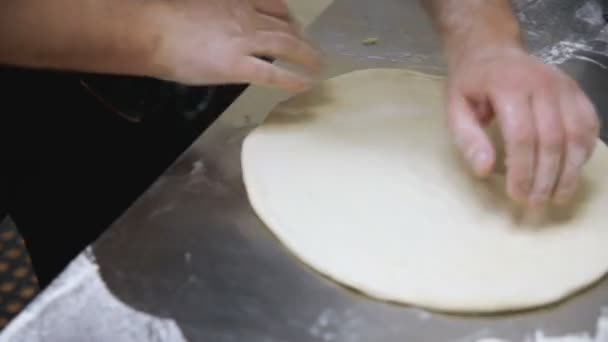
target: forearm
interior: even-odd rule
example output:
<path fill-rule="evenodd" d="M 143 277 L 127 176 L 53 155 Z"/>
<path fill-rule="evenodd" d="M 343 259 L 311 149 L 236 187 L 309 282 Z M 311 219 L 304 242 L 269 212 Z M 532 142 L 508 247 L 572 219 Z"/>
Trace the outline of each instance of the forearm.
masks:
<path fill-rule="evenodd" d="M 0 64 L 16 65 L 25 67 L 57 69 L 109 73 L 122 73 L 134 75 L 142 75 L 148 73 L 156 40 L 149 22 L 148 12 L 144 7 L 148 1 L 124 0 L 3 0 L 0 6 Z"/>
<path fill-rule="evenodd" d="M 523 47 L 520 32 L 519 23 L 513 13 L 509 0 L 421 0 L 432 18 L 435 26 L 441 37 L 445 47 L 446 55 L 450 64 L 457 63 L 465 56 L 471 53 L 491 53 L 497 50 L 511 49 L 518 50 Z"/>

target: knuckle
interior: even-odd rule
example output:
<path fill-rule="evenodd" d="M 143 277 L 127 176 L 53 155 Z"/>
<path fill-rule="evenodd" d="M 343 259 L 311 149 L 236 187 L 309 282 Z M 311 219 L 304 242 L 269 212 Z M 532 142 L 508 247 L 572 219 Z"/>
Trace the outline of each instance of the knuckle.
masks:
<path fill-rule="evenodd" d="M 272 84 L 276 83 L 276 77 L 275 73 L 273 69 L 261 63 L 255 64 L 255 68 L 254 72 L 263 82 L 268 84 Z"/>
<path fill-rule="evenodd" d="M 512 182 L 509 182 L 511 186 L 510 185 L 512 195 L 518 196 L 522 198 L 528 195 L 532 189 L 533 183 L 532 177 L 522 173 L 514 176 L 513 175 Z"/>
<path fill-rule="evenodd" d="M 531 130 L 525 129 L 520 129 L 518 130 L 514 130 L 512 134 L 511 140 L 513 147 L 518 149 L 525 148 L 529 147 L 533 145 L 535 141 L 534 135 Z"/>
<path fill-rule="evenodd" d="M 552 155 L 557 155 L 562 153 L 564 147 L 565 141 L 563 134 L 555 131 L 551 131 L 551 132 L 546 134 L 546 135 L 540 142 L 540 147 L 543 152 Z"/>
<path fill-rule="evenodd" d="M 576 177 L 572 176 L 568 176 L 570 177 L 564 177 L 561 182 L 560 185 L 560 191 L 563 192 L 565 191 L 566 192 L 568 191 L 575 186 L 576 182 Z"/>
<path fill-rule="evenodd" d="M 236 58 L 229 58 L 221 62 L 214 62 L 213 67 L 213 73 L 220 77 L 224 80 L 229 81 L 242 80 L 240 79 L 245 78 L 250 74 L 251 66 L 247 64 L 244 60 Z"/>
<path fill-rule="evenodd" d="M 521 193 L 525 193 L 527 194 L 530 190 L 532 183 L 532 181 L 530 177 L 523 177 L 523 178 L 517 181 L 516 185 L 518 189 Z"/>
<path fill-rule="evenodd" d="M 559 76 L 557 78 L 559 89 L 561 89 L 562 94 L 569 94 L 571 95 L 579 93 L 580 86 L 577 81 L 563 73 L 560 69 L 555 72 L 555 76 Z"/>
<path fill-rule="evenodd" d="M 564 180 L 567 182 L 570 177 L 574 177 L 572 174 L 578 173 L 579 169 L 582 168 L 588 159 L 589 154 L 587 150 L 583 149 L 576 149 L 576 152 L 570 154 L 564 163 L 564 168 L 568 169 L 565 177 L 564 175 Z"/>
<path fill-rule="evenodd" d="M 536 64 L 528 71 L 522 69 L 523 77 L 529 82 L 531 82 L 530 85 L 546 87 L 552 87 L 555 83 L 557 77 L 559 77 L 559 70 L 549 67 L 541 62 Z"/>
<path fill-rule="evenodd" d="M 286 32 L 280 32 L 276 34 L 276 44 L 278 48 L 287 52 L 292 52 L 295 50 L 299 48 L 299 40 L 291 34 L 290 34 Z"/>
<path fill-rule="evenodd" d="M 536 180 L 539 182 L 535 186 L 533 193 L 533 196 L 543 199 L 548 199 L 554 192 L 556 187 L 556 183 L 557 179 L 552 177 L 544 178 L 540 180 Z"/>
<path fill-rule="evenodd" d="M 595 136 L 598 135 L 601 128 L 601 126 L 600 121 L 596 113 L 594 112 L 589 115 L 589 119 L 585 121 L 585 129 L 593 135 Z"/>
<path fill-rule="evenodd" d="M 599 134 L 600 129 L 602 124 L 601 119 L 595 107 L 591 102 L 584 94 L 579 92 L 579 99 L 580 105 L 579 107 L 583 114 L 582 116 L 585 118 L 584 123 L 586 129 L 592 132 Z"/>
<path fill-rule="evenodd" d="M 538 188 L 537 193 L 541 195 L 541 196 L 545 196 L 547 197 L 553 192 L 554 188 L 554 184 L 546 181 L 540 184 Z"/>
<path fill-rule="evenodd" d="M 582 125 L 578 125 L 576 128 L 570 129 L 567 133 L 566 138 L 570 144 L 578 146 L 587 146 L 592 140 L 592 135 L 594 138 L 594 132 L 584 128 Z"/>
<path fill-rule="evenodd" d="M 545 160 L 545 162 L 539 166 L 541 171 L 541 172 L 537 177 L 535 181 L 534 192 L 537 196 L 547 197 L 551 195 L 554 191 L 558 180 L 558 176 L 560 165 L 560 158 L 552 158 L 549 160 Z"/>
<path fill-rule="evenodd" d="M 271 68 L 266 68 L 264 72 L 264 76 L 267 83 L 270 84 L 275 84 L 275 85 L 280 83 L 280 80 L 275 70 Z"/>
<path fill-rule="evenodd" d="M 572 92 L 579 92 L 580 87 L 579 83 L 575 80 L 569 77 L 564 76 L 566 88 L 567 89 Z"/>
<path fill-rule="evenodd" d="M 538 84 L 544 87 L 553 87 L 554 82 L 555 84 L 556 75 L 555 71 L 551 69 L 546 68 L 541 71 L 541 72 L 537 73 L 536 82 L 537 80 Z"/>
<path fill-rule="evenodd" d="M 507 190 L 509 197 L 517 201 L 525 201 L 529 194 L 529 187 L 526 185 L 530 183 L 514 182 L 511 187 L 510 185 Z"/>
<path fill-rule="evenodd" d="M 558 186 L 560 190 L 566 190 L 575 187 L 579 177 L 580 165 L 577 163 L 568 162 L 568 160 L 565 164 L 564 169 L 559 182 Z"/>

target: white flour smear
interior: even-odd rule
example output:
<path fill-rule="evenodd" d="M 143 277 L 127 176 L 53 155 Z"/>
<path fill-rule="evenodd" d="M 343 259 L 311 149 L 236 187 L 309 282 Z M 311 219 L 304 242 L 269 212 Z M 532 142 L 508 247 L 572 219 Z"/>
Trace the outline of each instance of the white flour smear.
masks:
<path fill-rule="evenodd" d="M 558 65 L 563 63 L 570 59 L 577 57 L 575 53 L 579 51 L 589 52 L 593 52 L 593 50 L 590 46 L 586 44 L 581 42 L 567 41 L 562 41 L 552 46 L 542 50 L 537 54 L 540 59 L 547 64 Z"/>
<path fill-rule="evenodd" d="M 105 285 L 98 272 L 98 266 L 83 254 L 77 257 L 57 280 L 23 312 L 9 324 L 0 336 L 0 342 L 43 342 L 50 341 L 73 342 L 91 341 L 134 342 L 186 342 L 179 328 L 173 320 L 158 318 L 135 310 L 115 298 Z"/>
<path fill-rule="evenodd" d="M 538 329 L 533 335 L 520 342 L 608 342 L 608 308 L 603 308 L 602 314 L 597 323 L 595 336 L 592 336 L 588 333 L 575 333 L 563 336 L 550 336 Z M 484 339 L 478 340 L 475 342 L 516 342 L 501 339 L 491 338 Z"/>

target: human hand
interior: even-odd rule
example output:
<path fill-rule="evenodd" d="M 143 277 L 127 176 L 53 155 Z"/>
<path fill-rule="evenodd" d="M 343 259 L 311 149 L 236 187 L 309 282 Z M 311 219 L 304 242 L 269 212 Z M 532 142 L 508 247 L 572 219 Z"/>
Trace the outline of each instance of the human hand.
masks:
<path fill-rule="evenodd" d="M 278 87 L 288 91 L 295 92 L 307 89 L 311 83 L 310 78 L 303 73 L 295 73 L 256 57 L 268 57 L 285 61 L 312 73 L 318 72 L 321 67 L 320 54 L 302 35 L 296 23 L 292 20 L 287 6 L 283 0 L 179 0 L 177 1 L 163 1 L 154 7 L 153 15 L 158 35 L 154 56 L 155 76 L 159 78 L 192 85 L 242 83 L 250 83 Z"/>
<path fill-rule="evenodd" d="M 591 156 L 599 134 L 599 120 L 593 105 L 574 80 L 556 68 L 548 66 L 520 49 L 514 49 L 487 53 L 471 53 L 450 66 L 447 99 L 449 122 L 457 144 L 477 175 L 483 177 L 488 175 L 493 171 L 496 161 L 496 150 L 483 127 L 496 117 L 505 144 L 507 175 L 507 192 L 511 198 L 520 203 L 535 207 L 551 202 L 560 205 L 567 204 L 575 192 L 582 167 Z"/>

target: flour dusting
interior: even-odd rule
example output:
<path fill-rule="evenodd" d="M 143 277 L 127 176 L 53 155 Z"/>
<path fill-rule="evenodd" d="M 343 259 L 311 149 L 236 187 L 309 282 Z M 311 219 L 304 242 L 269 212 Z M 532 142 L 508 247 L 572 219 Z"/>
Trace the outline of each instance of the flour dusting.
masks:
<path fill-rule="evenodd" d="M 559 65 L 576 56 L 575 53 L 581 51 L 592 52 L 593 50 L 590 46 L 586 44 L 581 42 L 567 41 L 562 41 L 547 48 L 543 49 L 538 53 L 538 57 L 543 60 L 546 64 Z"/>
<path fill-rule="evenodd" d="M 584 333 L 575 333 L 562 336 L 549 336 L 543 330 L 538 330 L 532 335 L 521 342 L 608 342 L 608 308 L 603 308 L 601 317 L 597 320 L 595 336 L 593 336 L 586 332 Z M 475 342 L 514 342 L 512 341 L 494 338 L 488 338 L 484 339 L 478 340 Z"/>
<path fill-rule="evenodd" d="M 608 66 L 605 64 L 595 59 L 588 57 L 576 55 L 574 58 L 590 63 L 591 63 L 603 69 L 608 69 Z"/>
<path fill-rule="evenodd" d="M 124 304 L 113 296 L 99 275 L 98 267 L 88 255 L 90 251 L 76 258 L 58 279 L 54 282 L 18 316 L 7 326 L 0 336 L 0 342 L 41 342 L 50 341 L 73 342 L 89 341 L 136 342 L 186 342 L 180 329 L 173 320 L 158 318 L 136 310 Z"/>

